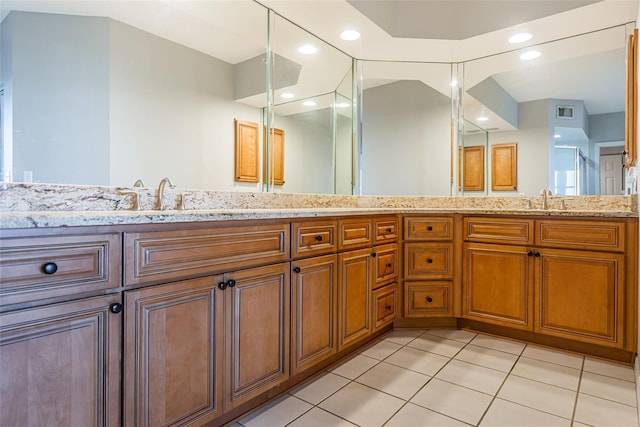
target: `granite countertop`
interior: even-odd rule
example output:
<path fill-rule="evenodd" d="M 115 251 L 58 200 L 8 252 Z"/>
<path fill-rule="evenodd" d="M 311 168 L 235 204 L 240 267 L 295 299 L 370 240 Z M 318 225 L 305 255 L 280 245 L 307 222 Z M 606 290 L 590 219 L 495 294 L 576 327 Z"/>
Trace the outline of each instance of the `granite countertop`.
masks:
<path fill-rule="evenodd" d="M 274 209 L 219 209 L 197 210 L 171 210 L 161 211 L 153 210 L 131 211 L 50 211 L 4 212 L 0 213 L 0 225 L 4 229 L 82 226 L 149 224 L 231 220 L 320 217 L 342 215 L 393 214 L 419 214 L 444 213 L 522 215 L 531 216 L 592 217 L 637 217 L 638 213 L 623 211 L 588 210 L 496 209 L 468 208 L 350 208 L 296 208 Z"/>

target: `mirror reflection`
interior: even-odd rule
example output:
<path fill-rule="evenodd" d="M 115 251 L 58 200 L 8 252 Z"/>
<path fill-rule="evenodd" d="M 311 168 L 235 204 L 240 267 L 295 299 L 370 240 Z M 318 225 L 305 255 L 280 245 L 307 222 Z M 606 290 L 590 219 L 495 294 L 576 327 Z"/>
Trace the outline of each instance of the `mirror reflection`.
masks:
<path fill-rule="evenodd" d="M 493 195 L 521 194 L 536 195 L 544 187 L 559 195 L 621 194 L 624 188 L 622 162 L 625 132 L 625 47 L 627 31 L 624 25 L 604 30 L 471 61 L 464 63 L 464 88 L 463 107 L 465 120 L 488 131 L 487 153 L 494 144 L 517 143 L 517 157 L 518 188 L 512 191 L 495 191 L 489 186 L 486 194 Z M 537 51 L 540 55 L 530 60 L 521 59 L 522 54 Z M 475 135 L 464 134 L 464 145 L 474 144 Z M 491 182 L 491 164 L 487 169 L 487 182 Z"/>
<path fill-rule="evenodd" d="M 451 64 L 429 63 L 411 63 L 376 61 L 361 61 L 362 89 L 362 193 L 366 195 L 416 195 L 451 196 L 452 169 L 451 158 L 451 82 Z"/>
<path fill-rule="evenodd" d="M 2 2 L 2 52 L 0 76 L 4 122 L 2 137 L 2 178 L 8 181 L 119 186 L 131 186 L 140 177 L 148 187 L 153 187 L 167 175 L 178 187 L 215 190 L 322 192 L 333 193 L 338 186 L 335 176 L 337 168 L 336 137 L 352 115 L 335 113 L 337 90 L 348 73 L 351 82 L 351 58 L 276 15 L 252 0 L 216 1 L 148 1 L 100 0 L 85 2 L 9 0 Z M 258 125 L 257 152 L 260 168 L 256 182 L 238 182 L 234 170 L 234 119 Z M 270 156 L 264 130 L 268 120 L 285 131 L 285 183 L 280 185 L 265 183 Z M 272 57 L 267 58 L 268 23 L 271 27 Z M 267 86 L 267 64 L 272 66 L 271 92 Z M 298 50 L 306 45 L 316 46 L 315 55 Z M 284 91 L 294 91 L 293 99 L 279 98 Z M 268 104 L 275 106 L 269 117 L 265 115 Z M 313 109 L 302 105 L 304 101 L 317 103 Z M 351 155 L 348 159 L 339 161 L 351 166 Z M 342 190 L 351 194 L 350 184 Z"/>

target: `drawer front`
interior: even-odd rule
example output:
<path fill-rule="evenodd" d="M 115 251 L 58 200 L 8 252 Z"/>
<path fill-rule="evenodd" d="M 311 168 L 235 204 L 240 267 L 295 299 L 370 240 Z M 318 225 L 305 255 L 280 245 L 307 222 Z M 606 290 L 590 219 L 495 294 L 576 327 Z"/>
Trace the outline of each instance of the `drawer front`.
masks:
<path fill-rule="evenodd" d="M 404 232 L 405 240 L 451 240 L 453 237 L 453 218 L 449 217 L 405 217 L 404 222 Z"/>
<path fill-rule="evenodd" d="M 605 251 L 612 251 L 623 252 L 625 249 L 625 222 L 585 221 L 547 220 L 538 220 L 536 223 L 536 244 L 542 246 L 565 248 L 570 248 Z"/>
<path fill-rule="evenodd" d="M 404 276 L 407 279 L 451 279 L 453 276 L 453 243 L 405 243 L 404 250 L 404 263 L 405 267 Z"/>
<path fill-rule="evenodd" d="M 375 273 L 374 280 L 375 280 L 373 288 L 377 288 L 389 282 L 397 279 L 398 275 L 398 248 L 397 244 L 392 244 L 375 247 L 374 250 L 375 255 L 374 262 Z"/>
<path fill-rule="evenodd" d="M 464 232 L 464 240 L 469 241 L 495 243 L 500 243 L 504 244 L 508 243 L 517 244 L 533 244 L 533 220 L 522 219 L 494 218 L 466 217 L 463 222 Z"/>
<path fill-rule="evenodd" d="M 404 303 L 405 317 L 411 318 L 431 316 L 452 316 L 452 282 L 444 281 L 436 281 L 432 282 L 404 282 Z"/>
<path fill-rule="evenodd" d="M 398 240 L 399 230 L 399 221 L 397 217 L 383 217 L 374 219 L 375 244 L 378 244 L 390 242 L 395 242 Z"/>
<path fill-rule="evenodd" d="M 337 221 L 315 221 L 307 222 L 293 223 L 292 257 L 296 258 L 328 254 L 337 251 Z"/>
<path fill-rule="evenodd" d="M 132 285 L 147 282 L 157 282 L 222 272 L 229 270 L 285 261 L 289 260 L 289 224 L 284 224 L 229 227 L 160 232 L 125 233 L 125 285 Z"/>
<path fill-rule="evenodd" d="M 356 219 L 347 219 L 338 221 L 339 237 L 338 246 L 339 250 L 355 249 L 365 247 L 371 246 L 373 241 L 372 224 L 372 220 L 365 218 L 358 218 Z"/>
<path fill-rule="evenodd" d="M 397 283 L 392 284 L 376 290 L 373 293 L 373 310 L 372 317 L 374 321 L 373 332 L 393 322 L 396 317 L 397 293 Z"/>
<path fill-rule="evenodd" d="M 117 232 L 108 234 L 52 236 L 0 239 L 0 301 L 5 305 L 120 287 L 120 236 Z"/>

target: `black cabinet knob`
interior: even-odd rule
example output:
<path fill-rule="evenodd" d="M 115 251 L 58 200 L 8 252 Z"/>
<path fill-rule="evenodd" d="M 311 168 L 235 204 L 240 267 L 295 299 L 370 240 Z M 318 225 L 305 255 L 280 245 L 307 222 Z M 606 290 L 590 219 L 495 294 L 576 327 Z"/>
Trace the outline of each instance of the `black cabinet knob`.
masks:
<path fill-rule="evenodd" d="M 320 242 L 324 239 L 323 238 L 321 235 L 317 235 L 316 237 L 315 235 L 315 240 L 319 242 Z"/>
<path fill-rule="evenodd" d="M 542 255 L 538 252 L 535 252 L 534 255 L 535 257 L 539 257 Z"/>
<path fill-rule="evenodd" d="M 374 259 L 377 255 L 374 251 L 372 254 L 371 252 L 371 257 L 374 257 Z"/>
<path fill-rule="evenodd" d="M 534 252 L 533 254 L 533 251 L 528 251 L 527 254 L 527 256 L 533 256 Z"/>
<path fill-rule="evenodd" d="M 391 310 L 391 305 L 386 305 L 385 308 L 387 310 Z"/>
<path fill-rule="evenodd" d="M 300 273 L 301 272 L 301 268 L 300 267 L 296 267 L 292 270 L 296 273 Z"/>
<path fill-rule="evenodd" d="M 392 267 L 392 263 L 387 263 L 386 266 L 387 268 L 391 268 Z"/>
<path fill-rule="evenodd" d="M 122 304 L 118 303 L 114 303 L 109 306 L 109 311 L 112 313 L 116 314 L 121 312 L 122 310 Z"/>
<path fill-rule="evenodd" d="M 223 282 L 219 282 L 218 284 L 218 288 L 222 290 L 225 290 L 227 287 L 228 286 L 227 283 Z"/>
<path fill-rule="evenodd" d="M 42 271 L 46 274 L 50 275 L 56 273 L 58 268 L 57 264 L 52 262 L 47 262 L 49 263 L 45 263 L 42 267 Z"/>
<path fill-rule="evenodd" d="M 227 286 L 232 288 L 233 287 L 236 285 L 236 281 L 233 279 L 231 279 L 227 281 Z"/>
<path fill-rule="evenodd" d="M 431 303 L 433 300 L 431 297 L 428 297 L 426 298 L 427 302 Z"/>
<path fill-rule="evenodd" d="M 428 231 L 432 231 L 433 229 L 433 227 L 432 226 L 428 226 L 427 229 Z"/>
<path fill-rule="evenodd" d="M 392 228 L 388 227 L 390 228 L 386 228 L 386 233 L 391 233 L 392 232 Z"/>
<path fill-rule="evenodd" d="M 427 263 L 429 263 L 429 264 L 433 263 L 433 259 L 429 258 L 427 259 Z"/>

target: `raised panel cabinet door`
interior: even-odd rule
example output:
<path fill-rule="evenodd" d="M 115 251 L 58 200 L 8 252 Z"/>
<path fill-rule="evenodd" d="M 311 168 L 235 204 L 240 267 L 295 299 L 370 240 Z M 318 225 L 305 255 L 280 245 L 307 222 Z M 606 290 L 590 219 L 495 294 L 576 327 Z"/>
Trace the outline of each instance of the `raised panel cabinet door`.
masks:
<path fill-rule="evenodd" d="M 0 319 L 0 425 L 25 427 L 56 426 L 120 426 L 120 346 L 122 314 L 110 312 L 120 310 L 120 295 L 108 295 L 94 298 L 1 314 Z"/>
<path fill-rule="evenodd" d="M 520 329 L 533 330 L 532 314 L 533 270 L 531 261 L 533 252 L 518 246 L 471 244 L 464 244 L 463 280 L 463 313 L 466 318 Z"/>
<path fill-rule="evenodd" d="M 536 313 L 535 332 L 618 348 L 623 348 L 624 344 L 623 336 L 625 295 L 624 288 L 624 256 L 620 254 L 581 251 L 544 249 L 539 251 L 540 255 L 537 259 L 536 270 L 539 278 L 536 282 Z"/>
<path fill-rule="evenodd" d="M 337 353 L 337 255 L 330 255 L 292 262 L 292 289 L 291 302 L 292 324 L 292 371 L 293 375 Z"/>
<path fill-rule="evenodd" d="M 290 375 L 290 362 L 289 358 L 290 338 L 290 263 L 283 263 L 275 265 L 239 271 L 225 275 L 225 281 L 230 285 L 225 291 L 225 326 L 226 330 L 225 399 L 225 410 L 233 408 L 288 379 Z"/>
<path fill-rule="evenodd" d="M 374 247 L 375 256 L 374 259 L 374 270 L 375 274 L 373 278 L 374 282 L 372 286 L 374 290 L 393 281 L 397 280 L 398 274 L 398 244 L 389 244 Z"/>
<path fill-rule="evenodd" d="M 371 332 L 370 304 L 370 292 L 373 272 L 372 265 L 372 251 L 368 249 L 339 253 L 339 301 L 338 305 L 339 345 L 339 351 L 369 336 Z"/>
<path fill-rule="evenodd" d="M 373 291 L 372 300 L 373 298 L 372 304 L 373 332 L 374 332 L 392 323 L 396 317 L 398 287 L 397 283 L 393 283 L 381 288 L 377 289 Z"/>
<path fill-rule="evenodd" d="M 124 383 L 124 418 L 126 426 L 170 426 L 188 424 L 201 425 L 222 414 L 222 402 L 223 312 L 224 293 L 215 286 L 222 276 L 201 278 L 154 286 L 125 292 Z"/>

